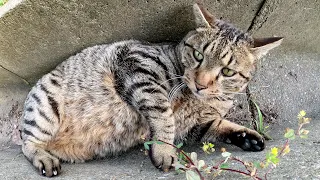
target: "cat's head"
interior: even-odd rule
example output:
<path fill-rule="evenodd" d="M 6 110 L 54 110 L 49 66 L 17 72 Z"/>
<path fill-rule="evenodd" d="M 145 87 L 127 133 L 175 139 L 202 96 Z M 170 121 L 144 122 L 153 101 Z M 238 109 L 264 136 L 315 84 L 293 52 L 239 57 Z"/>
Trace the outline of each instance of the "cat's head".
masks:
<path fill-rule="evenodd" d="M 184 75 L 186 78 L 185 82 L 187 85 L 196 96 L 206 98 L 219 97 L 228 94 L 234 94 L 240 92 L 245 88 L 252 77 L 255 70 L 255 65 L 258 59 L 264 55 L 270 50 L 280 45 L 282 38 L 277 37 L 257 39 L 253 38 L 249 35 L 241 31 L 230 24 L 214 18 L 205 8 L 198 4 L 193 5 L 197 29 L 194 31 L 190 31 L 180 44 L 181 59 L 185 69 Z"/>

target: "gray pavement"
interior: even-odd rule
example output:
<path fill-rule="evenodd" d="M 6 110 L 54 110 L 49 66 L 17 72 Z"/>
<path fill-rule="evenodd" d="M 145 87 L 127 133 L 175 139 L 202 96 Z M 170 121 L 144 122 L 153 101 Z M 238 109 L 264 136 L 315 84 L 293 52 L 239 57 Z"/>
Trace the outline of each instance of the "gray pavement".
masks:
<path fill-rule="evenodd" d="M 142 179 L 185 179 L 185 175 L 173 172 L 165 173 L 161 172 L 153 167 L 148 157 L 144 155 L 141 145 L 127 152 L 115 157 L 108 158 L 101 160 L 94 160 L 89 162 L 78 164 L 70 164 L 66 163 L 62 164 L 63 173 L 54 179 Z M 319 162 L 320 148 L 318 122 L 312 122 L 312 125 L 305 127 L 310 130 L 309 139 L 298 139 L 290 142 L 291 152 L 281 158 L 279 166 L 269 174 L 268 179 L 303 179 L 307 180 L 312 179 L 320 179 L 320 166 Z M 13 146 L 9 148 L 3 147 L 0 153 L 1 170 L 0 175 L 1 179 L 48 179 L 40 176 L 22 154 L 19 147 Z M 265 157 L 266 151 L 256 153 L 248 152 L 244 152 L 238 148 L 233 147 L 229 145 L 218 143 L 216 149 L 224 147 L 235 156 L 244 160 L 250 161 L 261 160 Z M 198 153 L 199 159 L 203 159 L 207 162 L 223 160 L 218 152 L 209 155 L 205 155 L 200 148 L 201 144 L 192 144 L 183 149 L 189 152 L 194 151 Z M 283 136 L 275 134 L 282 134 L 283 129 L 277 128 L 273 130 L 269 133 L 276 139 L 272 141 L 268 141 L 266 149 L 270 150 L 271 147 L 280 146 L 284 144 Z M 226 172 L 215 179 L 249 179 L 238 174 Z M 240 168 L 234 162 L 230 167 Z M 209 175 L 206 179 L 211 179 Z"/>

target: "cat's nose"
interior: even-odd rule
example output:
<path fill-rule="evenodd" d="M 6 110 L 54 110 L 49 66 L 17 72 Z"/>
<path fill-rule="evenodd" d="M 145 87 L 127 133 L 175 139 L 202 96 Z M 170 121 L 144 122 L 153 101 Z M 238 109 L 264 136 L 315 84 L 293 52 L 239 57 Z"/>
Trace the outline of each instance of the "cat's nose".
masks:
<path fill-rule="evenodd" d="M 208 87 L 200 84 L 196 82 L 195 81 L 195 86 L 198 92 L 199 91 L 205 89 L 209 88 Z"/>

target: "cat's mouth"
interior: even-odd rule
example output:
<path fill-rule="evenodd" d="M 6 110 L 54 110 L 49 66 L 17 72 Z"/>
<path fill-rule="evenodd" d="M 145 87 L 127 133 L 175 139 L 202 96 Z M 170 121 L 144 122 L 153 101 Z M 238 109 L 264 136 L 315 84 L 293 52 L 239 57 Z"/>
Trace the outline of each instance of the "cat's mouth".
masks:
<path fill-rule="evenodd" d="M 222 93 L 208 93 L 201 91 L 199 91 L 195 89 L 191 89 L 192 93 L 198 98 L 203 99 L 210 99 L 217 98 L 223 96 L 225 95 Z"/>
<path fill-rule="evenodd" d="M 202 90 L 197 88 L 195 84 L 196 83 L 191 83 L 186 81 L 185 83 L 191 91 L 197 98 L 202 99 L 210 99 L 217 98 L 223 96 L 224 96 L 224 94 L 220 92 L 210 92 L 210 90 L 208 89 L 204 89 Z"/>
<path fill-rule="evenodd" d="M 232 99 L 232 94 L 235 94 L 232 92 L 216 92 L 214 93 L 209 90 L 210 89 L 202 90 L 198 90 L 195 85 L 194 83 L 190 83 L 186 81 L 185 82 L 185 83 L 187 86 L 195 96 L 199 99 L 206 100 L 206 101 L 217 100 L 223 101 Z"/>

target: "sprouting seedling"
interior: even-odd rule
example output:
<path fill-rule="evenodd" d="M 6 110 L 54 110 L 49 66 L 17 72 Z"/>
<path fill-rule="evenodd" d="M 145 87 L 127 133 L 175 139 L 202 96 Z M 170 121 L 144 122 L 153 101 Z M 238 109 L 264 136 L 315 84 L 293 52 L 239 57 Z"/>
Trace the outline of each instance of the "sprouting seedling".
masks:
<path fill-rule="evenodd" d="M 255 106 L 257 110 L 258 116 L 258 120 L 255 120 L 256 125 L 257 129 L 257 132 L 262 135 L 268 140 L 272 140 L 272 138 L 267 134 L 266 129 L 269 126 L 264 126 L 264 119 L 261 111 L 259 106 L 258 106 L 256 102 L 251 99 L 251 101 Z"/>

